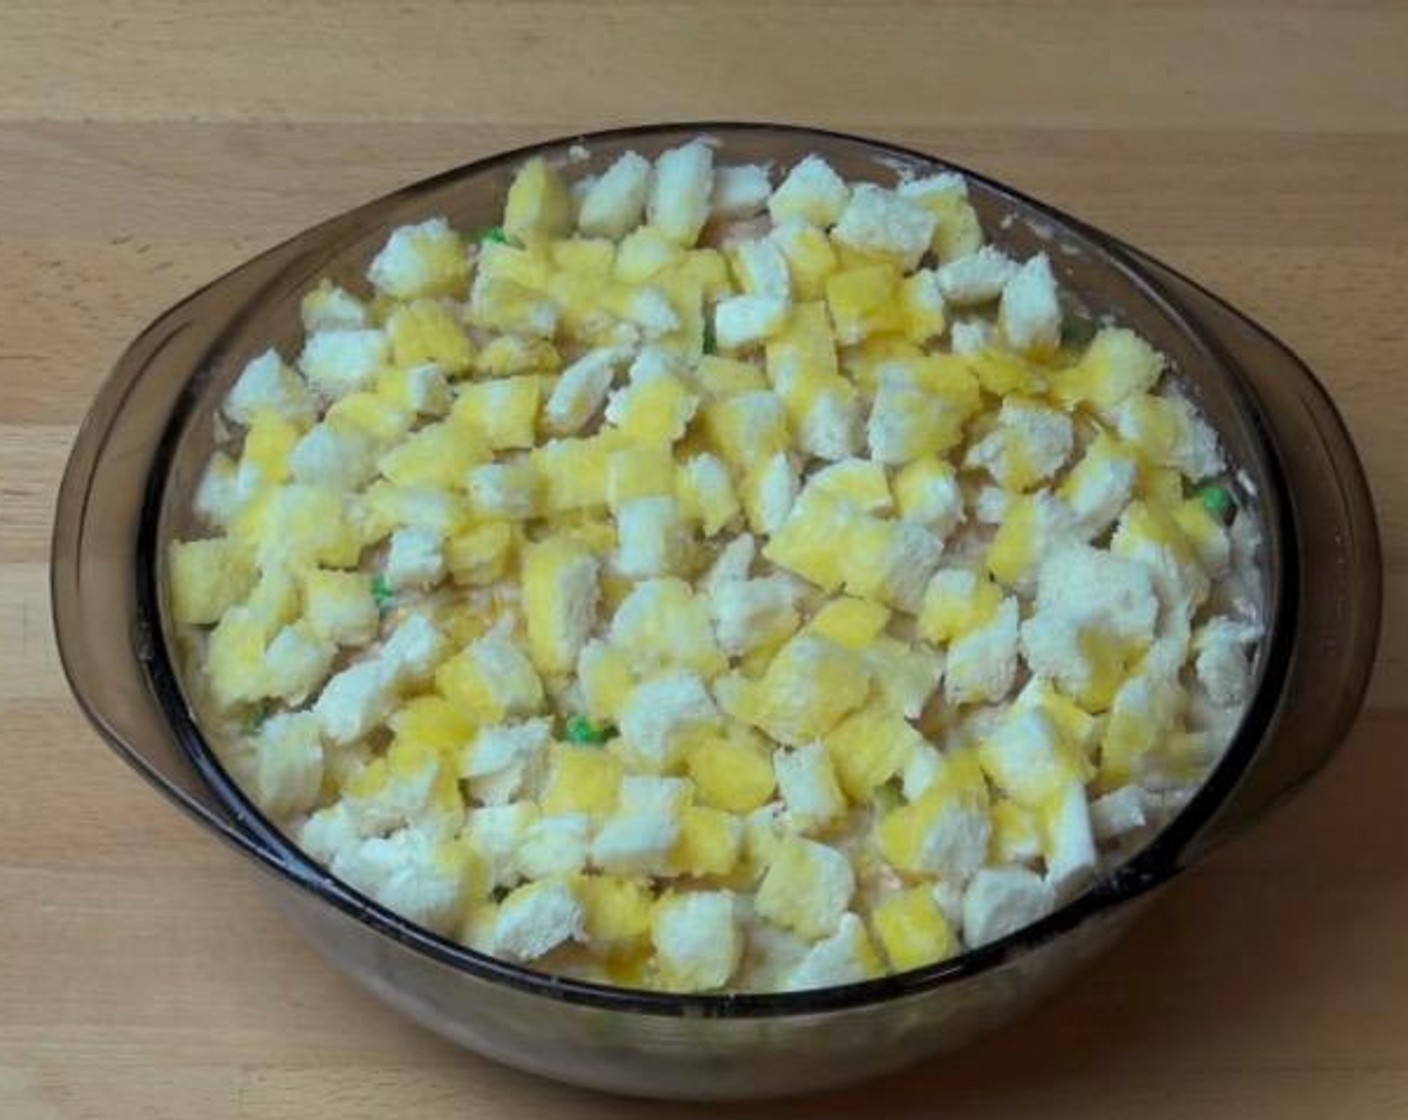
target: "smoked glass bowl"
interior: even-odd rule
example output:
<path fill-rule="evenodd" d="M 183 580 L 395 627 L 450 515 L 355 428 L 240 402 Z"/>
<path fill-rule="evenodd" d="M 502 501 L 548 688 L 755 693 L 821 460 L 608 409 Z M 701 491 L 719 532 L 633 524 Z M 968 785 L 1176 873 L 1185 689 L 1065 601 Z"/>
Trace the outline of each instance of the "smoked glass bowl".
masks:
<path fill-rule="evenodd" d="M 52 552 L 52 604 L 62 661 L 75 695 L 99 732 L 155 789 L 258 870 L 272 900 L 324 955 L 391 1005 L 471 1050 L 554 1079 L 628 1094 L 701 1099 L 776 1096 L 855 1081 L 954 1048 L 1011 1019 L 1116 938 L 1164 885 L 1304 782 L 1340 747 L 1362 701 L 1377 642 L 1381 589 L 1379 540 L 1366 481 L 1346 429 L 1322 386 L 1289 348 L 1209 292 L 1127 245 L 1009 188 L 968 171 L 971 197 L 992 240 L 1018 256 L 1046 249 L 1063 285 L 1091 315 L 1112 314 L 1162 350 L 1219 433 L 1263 526 L 1267 636 L 1256 654 L 1254 696 L 1225 755 L 1190 801 L 1155 837 L 1077 898 L 1036 924 L 939 964 L 849 986 L 797 993 L 678 995 L 613 988 L 556 977 L 484 956 L 414 925 L 341 883 L 299 851 L 242 795 L 217 763 L 183 690 L 164 602 L 163 542 L 188 532 L 191 494 L 214 443 L 214 412 L 246 360 L 270 345 L 297 352 L 300 296 L 321 276 L 355 282 L 392 228 L 441 213 L 467 231 L 495 225 L 512 172 L 531 154 L 574 164 L 574 175 L 602 169 L 628 148 L 649 157 L 699 134 L 715 138 L 719 162 L 789 164 L 819 152 L 846 178 L 891 182 L 898 167 L 924 174 L 953 166 L 928 155 L 851 136 L 795 127 L 712 122 L 626 129 L 533 145 L 456 168 L 327 221 L 242 265 L 163 313 L 123 353 L 77 436 L 59 494 Z"/>

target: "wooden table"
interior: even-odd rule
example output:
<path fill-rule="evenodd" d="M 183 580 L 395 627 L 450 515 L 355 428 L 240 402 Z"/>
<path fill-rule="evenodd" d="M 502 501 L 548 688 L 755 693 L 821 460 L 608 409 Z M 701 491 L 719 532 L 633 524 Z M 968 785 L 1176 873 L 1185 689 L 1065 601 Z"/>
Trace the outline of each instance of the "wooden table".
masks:
<path fill-rule="evenodd" d="M 45 570 L 51 501 L 74 429 L 113 358 L 144 321 L 195 285 L 306 225 L 399 184 L 511 144 L 598 125 L 669 118 L 774 118 L 842 127 L 913 144 L 986 170 L 1142 245 L 1218 289 L 1287 338 L 1321 372 L 1350 421 L 1377 488 L 1389 564 L 1387 637 L 1369 709 L 1338 762 L 1298 801 L 1180 883 L 1135 933 L 1078 984 L 1008 1031 L 950 1060 L 836 1097 L 740 1110 L 743 1115 L 829 1115 L 856 1108 L 887 1116 L 1384 1118 L 1408 1111 L 1408 855 L 1399 823 L 1408 786 L 1408 712 L 1391 700 L 1408 686 L 1408 393 L 1408 251 L 1408 11 L 1400 4 L 1301 0 L 1032 4 L 633 2 L 226 4 L 193 0 L 59 4 L 5 0 L 0 5 L 0 1116 L 17 1117 L 661 1116 L 676 1110 L 611 1100 L 539 1083 L 453 1049 L 385 1010 L 335 975 L 271 914 L 227 854 L 166 807 L 99 743 L 69 699 L 50 638 Z"/>

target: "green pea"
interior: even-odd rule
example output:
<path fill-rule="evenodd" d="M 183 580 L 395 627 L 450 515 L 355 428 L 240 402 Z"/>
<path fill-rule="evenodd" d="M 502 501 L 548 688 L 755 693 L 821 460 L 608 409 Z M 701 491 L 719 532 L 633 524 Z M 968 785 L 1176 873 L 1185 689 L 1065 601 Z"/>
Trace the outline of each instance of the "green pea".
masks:
<path fill-rule="evenodd" d="M 1200 487 L 1196 494 L 1204 509 L 1213 517 L 1222 522 L 1227 522 L 1235 512 L 1235 503 L 1229 490 L 1220 484 L 1211 483 Z"/>
<path fill-rule="evenodd" d="M 601 745 L 616 735 L 616 729 L 610 725 L 598 725 L 584 716 L 574 715 L 565 722 L 565 737 L 569 742 L 590 745 Z"/>
<path fill-rule="evenodd" d="M 384 612 L 391 606 L 395 599 L 395 593 L 383 575 L 375 575 L 371 582 L 371 592 L 379 610 Z"/>
<path fill-rule="evenodd" d="M 507 237 L 501 227 L 496 226 L 490 228 L 482 234 L 478 239 L 480 243 L 491 242 L 501 244 L 507 243 Z"/>

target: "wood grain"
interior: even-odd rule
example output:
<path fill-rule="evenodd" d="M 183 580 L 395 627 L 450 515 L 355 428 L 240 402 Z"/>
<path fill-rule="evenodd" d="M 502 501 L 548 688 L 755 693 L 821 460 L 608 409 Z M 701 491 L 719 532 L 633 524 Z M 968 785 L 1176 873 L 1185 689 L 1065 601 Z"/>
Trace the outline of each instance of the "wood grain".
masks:
<path fill-rule="evenodd" d="M 1179 883 L 1131 937 L 1076 984 L 1010 1030 L 946 1061 L 833 1097 L 736 1110 L 739 1116 L 808 1116 L 868 1109 L 892 1116 L 1184 1117 L 1381 1118 L 1408 1112 L 1408 853 L 1400 843 L 1408 688 L 1408 337 L 1401 294 L 1408 289 L 1408 92 L 1408 8 L 1392 2 L 1066 3 L 791 2 L 219 3 L 190 0 L 52 4 L 0 3 L 0 847 L 0 1117 L 93 1117 L 660 1116 L 701 1112 L 610 1100 L 537 1082 L 453 1049 L 382 1009 L 326 967 L 265 907 L 253 881 L 224 852 L 158 801 L 89 731 L 64 687 L 49 631 L 46 559 L 53 494 L 74 429 L 113 357 L 146 320 L 200 282 L 314 221 L 432 171 L 537 137 L 631 121 L 729 116 L 820 123 L 915 144 L 1006 179 L 1166 257 L 1264 320 L 1319 369 L 1354 430 L 1378 494 L 1388 569 L 1386 635 L 1369 711 L 1330 770 L 1293 804 Z"/>

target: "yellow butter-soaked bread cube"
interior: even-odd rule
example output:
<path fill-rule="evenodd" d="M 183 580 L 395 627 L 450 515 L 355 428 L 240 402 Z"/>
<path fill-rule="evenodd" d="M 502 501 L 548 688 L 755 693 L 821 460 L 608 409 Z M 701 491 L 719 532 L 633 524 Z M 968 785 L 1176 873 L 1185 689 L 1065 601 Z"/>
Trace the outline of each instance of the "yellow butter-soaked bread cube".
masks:
<path fill-rule="evenodd" d="M 726 397 L 746 392 L 762 391 L 768 389 L 768 382 L 756 365 L 748 362 L 716 355 L 706 355 L 701 358 L 692 375 L 694 381 L 706 398 L 713 399 Z"/>
<path fill-rule="evenodd" d="M 261 568 L 281 563 L 293 568 L 321 565 L 340 568 L 355 566 L 360 558 L 361 541 L 348 516 L 344 495 L 335 491 L 299 483 L 289 483 L 270 491 L 267 501 L 252 503 L 232 523 L 229 537 L 254 548 Z"/>
<path fill-rule="evenodd" d="M 717 456 L 706 452 L 688 457 L 674 474 L 675 490 L 683 517 L 690 521 L 698 523 L 707 537 L 717 534 L 736 519 L 741 510 L 740 501 L 728 468 Z"/>
<path fill-rule="evenodd" d="M 504 576 L 513 555 L 514 535 L 510 525 L 504 522 L 495 522 L 462 529 L 448 539 L 444 547 L 446 568 L 457 583 L 481 586 L 495 582 Z"/>
<path fill-rule="evenodd" d="M 985 863 L 991 829 L 988 790 L 974 751 L 962 749 L 947 752 L 936 775 L 916 799 L 889 812 L 880 820 L 878 834 L 880 852 L 895 868 L 908 874 L 937 876 L 958 886 Z"/>
<path fill-rule="evenodd" d="M 447 421 L 426 425 L 383 454 L 377 463 L 380 473 L 398 486 L 452 488 L 463 486 L 468 469 L 490 457 L 488 449 L 477 431 Z"/>
<path fill-rule="evenodd" d="M 1077 364 L 1052 375 L 1052 397 L 1067 408 L 1084 402 L 1101 414 L 1107 414 L 1126 399 L 1149 391 L 1161 376 L 1166 359 L 1134 331 L 1119 327 L 1105 327 L 1098 332 Z"/>
<path fill-rule="evenodd" d="M 756 687 L 757 726 L 782 743 L 798 746 L 827 734 L 848 712 L 863 704 L 870 687 L 869 673 L 862 659 L 855 652 L 817 635 L 803 633 L 788 642 L 774 659 Z"/>
<path fill-rule="evenodd" d="M 264 655 L 266 644 L 265 628 L 243 608 L 236 607 L 226 611 L 211 634 L 207 645 L 204 669 L 212 697 L 220 708 L 225 709 L 237 703 L 256 701 L 265 695 Z"/>
<path fill-rule="evenodd" d="M 540 709 L 544 696 L 541 680 L 526 654 L 509 637 L 496 633 L 486 636 L 441 664 L 435 672 L 435 689 L 448 699 L 462 706 L 482 726 L 497 724 L 506 718 L 532 715 Z"/>
<path fill-rule="evenodd" d="M 794 296 L 799 301 L 821 300 L 825 297 L 827 280 L 841 267 L 835 249 L 823 230 L 803 219 L 793 217 L 780 222 L 770 235 L 785 259 Z"/>
<path fill-rule="evenodd" d="M 848 268 L 831 275 L 826 282 L 826 298 L 838 342 L 844 345 L 854 344 L 876 335 L 902 331 L 904 322 L 898 299 L 899 272 L 892 264 L 877 263 Z"/>
<path fill-rule="evenodd" d="M 854 519 L 848 526 L 841 549 L 841 564 L 846 590 L 857 597 L 873 600 L 914 614 L 920 609 L 925 588 L 940 559 L 942 543 L 923 527 L 911 523 L 862 516 Z"/>
<path fill-rule="evenodd" d="M 530 461 L 544 484 L 544 511 L 551 514 L 605 507 L 607 503 L 608 465 L 610 454 L 626 446 L 627 441 L 616 432 L 606 431 L 595 436 L 581 439 L 557 439 L 538 447 L 531 453 Z"/>
<path fill-rule="evenodd" d="M 741 393 L 706 403 L 701 410 L 704 430 L 712 446 L 740 475 L 756 464 L 764 463 L 780 452 L 786 451 L 791 443 L 784 404 L 778 396 L 768 391 Z"/>
<path fill-rule="evenodd" d="M 898 972 L 920 967 L 948 958 L 958 951 L 959 945 L 955 933 L 934 899 L 932 889 L 927 886 L 919 886 L 888 896 L 872 912 L 872 924 L 891 967 Z"/>
<path fill-rule="evenodd" d="M 523 606 L 530 652 L 536 666 L 545 674 L 563 673 L 571 669 L 595 622 L 598 597 L 599 562 L 585 545 L 564 535 L 556 535 L 527 545 L 524 550 L 522 569 Z"/>
<path fill-rule="evenodd" d="M 516 175 L 509 189 L 504 211 L 503 232 L 510 240 L 524 245 L 537 244 L 552 238 L 565 236 L 571 230 L 571 204 L 567 189 L 559 173 L 539 155 L 526 161 Z"/>
<path fill-rule="evenodd" d="M 429 695 L 413 698 L 391 714 L 387 721 L 395 736 L 394 746 L 387 757 L 402 768 L 414 768 L 429 754 L 436 753 L 448 759 L 457 757 L 460 750 L 474 735 L 477 729 L 473 721 L 458 707 L 440 697 Z"/>
<path fill-rule="evenodd" d="M 829 639 L 851 650 L 865 650 L 883 632 L 890 618 L 890 611 L 880 603 L 844 596 L 828 601 L 806 626 L 806 631 Z"/>
<path fill-rule="evenodd" d="M 681 438 L 698 405 L 698 399 L 680 378 L 662 371 L 648 377 L 639 376 L 630 385 L 612 394 L 606 410 L 606 419 L 632 442 L 669 446 Z"/>
<path fill-rule="evenodd" d="M 371 578 L 366 573 L 316 569 L 303 574 L 303 610 L 305 618 L 316 634 L 339 645 L 355 646 L 367 643 L 376 635 L 380 620 L 378 606 L 371 589 Z"/>
<path fill-rule="evenodd" d="M 683 257 L 683 252 L 678 244 L 655 225 L 643 225 L 629 233 L 619 244 L 615 264 L 615 277 L 626 284 L 637 285 L 646 282 Z"/>
<path fill-rule="evenodd" d="M 555 269 L 567 273 L 590 278 L 603 282 L 609 281 L 613 275 L 616 255 L 616 244 L 607 238 L 574 238 L 555 240 L 548 248 L 549 257 Z"/>
<path fill-rule="evenodd" d="M 396 407 L 387 398 L 376 392 L 360 392 L 347 395 L 330 406 L 323 423 L 334 429 L 349 427 L 364 434 L 376 445 L 384 449 L 402 438 L 410 428 L 414 418 L 409 409 Z"/>
<path fill-rule="evenodd" d="M 668 445 L 643 444 L 636 446 L 629 446 L 610 453 L 607 458 L 607 502 L 613 513 L 619 513 L 621 504 L 636 498 L 672 495 L 676 488 L 676 463 Z"/>
<path fill-rule="evenodd" d="M 861 516 L 850 503 L 824 491 L 809 487 L 800 495 L 784 524 L 772 536 L 762 551 L 765 558 L 829 591 L 837 590 L 846 576 L 846 560 L 844 542 Z"/>
<path fill-rule="evenodd" d="M 473 347 L 462 325 L 445 305 L 434 300 L 421 299 L 398 307 L 388 317 L 386 328 L 391 343 L 393 358 L 398 366 L 407 367 L 434 362 L 452 377 L 469 369 L 473 359 Z"/>
<path fill-rule="evenodd" d="M 856 880 L 849 860 L 835 848 L 796 836 L 788 836 L 778 846 L 756 895 L 755 906 L 760 916 L 809 940 L 821 939 L 834 932 L 854 893 Z"/>
<path fill-rule="evenodd" d="M 535 427 L 542 396 L 541 379 L 533 374 L 465 384 L 459 391 L 451 411 L 450 421 L 481 439 L 491 450 L 532 448 L 536 441 Z"/>
<path fill-rule="evenodd" d="M 174 618 L 178 623 L 200 625 L 218 622 L 228 608 L 244 600 L 256 583 L 256 568 L 246 548 L 225 538 L 173 543 L 168 552 L 170 598 Z"/>
<path fill-rule="evenodd" d="M 918 621 L 918 632 L 927 642 L 947 643 L 987 623 L 996 613 L 1003 600 L 1002 588 L 983 574 L 965 568 L 951 568 L 935 572 L 926 589 Z"/>
<path fill-rule="evenodd" d="M 418 224 L 400 227 L 393 231 L 386 244 L 369 266 L 367 275 L 379 293 L 401 301 L 426 296 L 461 296 L 469 273 L 469 260 L 461 236 L 441 217 L 434 217 Z"/>
<path fill-rule="evenodd" d="M 826 734 L 824 740 L 843 790 L 854 803 L 865 803 L 876 789 L 900 772 L 914 752 L 924 745 L 924 739 L 905 719 L 886 704 L 872 703 L 852 713 Z"/>
<path fill-rule="evenodd" d="M 988 345 L 968 354 L 964 354 L 961 359 L 976 377 L 983 390 L 997 397 L 1005 397 L 1010 394 L 1019 394 L 1027 396 L 1041 396 L 1047 389 L 1047 378 L 1042 369 L 1026 357 L 994 345 Z"/>
<path fill-rule="evenodd" d="M 539 801 L 543 812 L 549 814 L 586 813 L 598 822 L 616 812 L 620 786 L 624 771 L 621 762 L 613 755 L 598 746 L 584 746 L 556 743 L 549 748 L 549 766 L 547 782 Z"/>
<path fill-rule="evenodd" d="M 285 481 L 290 476 L 290 456 L 303 432 L 299 424 L 271 410 L 260 410 L 254 414 L 246 433 L 241 462 L 256 468 L 261 482 L 276 483 Z"/>
<path fill-rule="evenodd" d="M 924 344 L 943 335 L 947 327 L 945 303 L 935 274 L 932 270 L 920 270 L 904 278 L 899 285 L 899 299 L 904 321 L 903 330 L 906 337 L 918 344 Z"/>
<path fill-rule="evenodd" d="M 500 335 L 483 346 L 474 357 L 473 368 L 477 375 L 489 377 L 502 377 L 533 372 L 551 373 L 562 366 L 561 356 L 551 342 L 545 339 L 526 338 L 514 335 Z"/>
<path fill-rule="evenodd" d="M 729 891 L 684 891 L 667 895 L 657 902 L 652 917 L 652 937 L 661 985 L 669 991 L 707 991 L 721 988 L 728 984 L 742 957 L 744 942 L 734 897 Z"/>
<path fill-rule="evenodd" d="M 679 813 L 679 834 L 670 858 L 671 867 L 679 873 L 694 876 L 726 876 L 733 870 L 741 854 L 744 831 L 743 820 L 732 813 L 714 807 L 686 806 Z"/>
<path fill-rule="evenodd" d="M 587 710 L 593 721 L 608 722 L 618 719 L 627 697 L 635 686 L 636 678 L 630 657 L 617 646 L 599 641 L 590 641 L 584 645 L 578 657 L 577 672 Z"/>
<path fill-rule="evenodd" d="M 1019 864 L 1030 863 L 1040 857 L 1043 851 L 1042 825 L 1038 815 L 1031 810 L 1008 798 L 999 798 L 991 805 L 992 831 L 989 843 L 989 861 L 998 864 Z"/>
<path fill-rule="evenodd" d="M 641 881 L 616 875 L 594 874 L 579 877 L 573 886 L 585 909 L 584 931 L 589 942 L 595 949 L 617 951 L 646 936 L 650 928 L 652 901 L 649 888 Z"/>
<path fill-rule="evenodd" d="M 738 727 L 722 736 L 712 737 L 694 747 L 688 755 L 688 771 L 697 788 L 699 797 L 705 804 L 732 813 L 747 814 L 769 801 L 775 786 L 775 777 L 765 748 L 759 739 Z"/>

